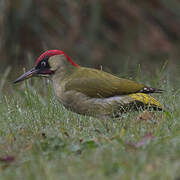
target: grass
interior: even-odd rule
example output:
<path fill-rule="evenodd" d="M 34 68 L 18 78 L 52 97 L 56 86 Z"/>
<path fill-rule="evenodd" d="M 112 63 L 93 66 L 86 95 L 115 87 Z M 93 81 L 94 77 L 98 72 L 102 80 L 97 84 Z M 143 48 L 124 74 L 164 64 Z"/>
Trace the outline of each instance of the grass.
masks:
<path fill-rule="evenodd" d="M 53 180 L 59 179 L 63 180 L 76 179 L 104 179 L 102 180 L 111 179 L 160 179 L 164 180 L 169 179 L 180 179 L 180 113 L 179 109 L 180 105 L 180 99 L 178 91 L 171 93 L 172 86 L 170 82 L 166 89 L 166 92 L 158 97 L 161 102 L 167 105 L 172 111 L 172 113 L 164 112 L 157 112 L 148 114 L 140 112 L 129 113 L 125 114 L 119 119 L 111 119 L 107 121 L 90 117 L 81 116 L 68 111 L 60 104 L 56 100 L 51 89 L 49 84 L 39 86 L 39 79 L 34 81 L 32 86 L 27 82 L 13 86 L 10 91 L 11 93 L 4 92 L 0 99 L 0 179 L 23 179 L 30 180 L 34 179 Z"/>

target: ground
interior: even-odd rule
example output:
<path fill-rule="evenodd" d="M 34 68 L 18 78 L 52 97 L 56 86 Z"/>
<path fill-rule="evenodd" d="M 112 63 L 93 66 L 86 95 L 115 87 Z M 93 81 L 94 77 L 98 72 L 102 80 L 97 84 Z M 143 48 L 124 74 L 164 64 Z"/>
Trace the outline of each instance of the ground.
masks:
<path fill-rule="evenodd" d="M 44 84 L 38 89 L 39 79 L 32 82 L 27 82 L 16 85 L 11 85 L 11 89 L 8 93 L 4 92 L 0 99 L 0 179 L 6 180 L 7 179 L 23 179 L 30 180 L 34 179 L 53 180 L 59 179 L 63 180 L 84 179 L 104 179 L 126 179 L 149 179 L 176 180 L 180 179 L 180 112 L 179 110 L 180 104 L 179 90 L 174 90 L 171 84 L 167 82 L 164 86 L 166 91 L 163 94 L 155 96 L 159 101 L 167 106 L 168 110 L 164 112 L 132 112 L 125 114 L 120 119 L 111 119 L 107 120 L 81 116 L 68 111 L 60 104 L 56 101 L 49 83 Z M 43 88 L 43 92 L 38 90 Z"/>

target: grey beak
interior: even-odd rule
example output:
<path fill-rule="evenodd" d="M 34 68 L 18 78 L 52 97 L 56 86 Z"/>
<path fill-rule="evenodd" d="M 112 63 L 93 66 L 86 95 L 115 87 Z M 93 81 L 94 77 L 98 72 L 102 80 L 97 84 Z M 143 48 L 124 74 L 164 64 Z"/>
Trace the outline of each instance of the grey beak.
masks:
<path fill-rule="evenodd" d="M 36 75 L 37 75 L 37 74 L 39 71 L 39 69 L 32 68 L 32 69 L 22 75 L 13 82 L 16 83 L 17 83 L 24 80 L 32 77 Z"/>

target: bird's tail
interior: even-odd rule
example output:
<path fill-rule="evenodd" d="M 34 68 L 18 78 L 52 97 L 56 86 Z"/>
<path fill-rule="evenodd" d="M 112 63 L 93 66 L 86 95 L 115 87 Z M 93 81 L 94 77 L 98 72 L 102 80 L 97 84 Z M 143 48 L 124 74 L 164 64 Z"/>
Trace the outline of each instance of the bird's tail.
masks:
<path fill-rule="evenodd" d="M 165 90 L 155 88 L 145 87 L 143 89 L 139 91 L 139 93 L 143 93 L 147 94 L 152 93 L 161 93 Z"/>

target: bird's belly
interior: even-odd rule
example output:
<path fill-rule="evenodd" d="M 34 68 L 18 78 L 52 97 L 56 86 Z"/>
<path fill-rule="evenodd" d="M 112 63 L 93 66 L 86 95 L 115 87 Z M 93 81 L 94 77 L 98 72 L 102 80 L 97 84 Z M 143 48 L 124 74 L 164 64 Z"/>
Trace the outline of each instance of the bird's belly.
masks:
<path fill-rule="evenodd" d="M 127 95 L 121 96 L 117 96 L 106 98 L 91 98 L 81 93 L 77 92 L 73 92 L 69 91 L 70 92 L 66 92 L 63 96 L 57 96 L 59 101 L 68 109 L 79 114 L 87 115 L 97 117 L 111 117 L 118 116 L 125 111 L 126 107 L 131 103 L 132 99 L 128 96 Z"/>

